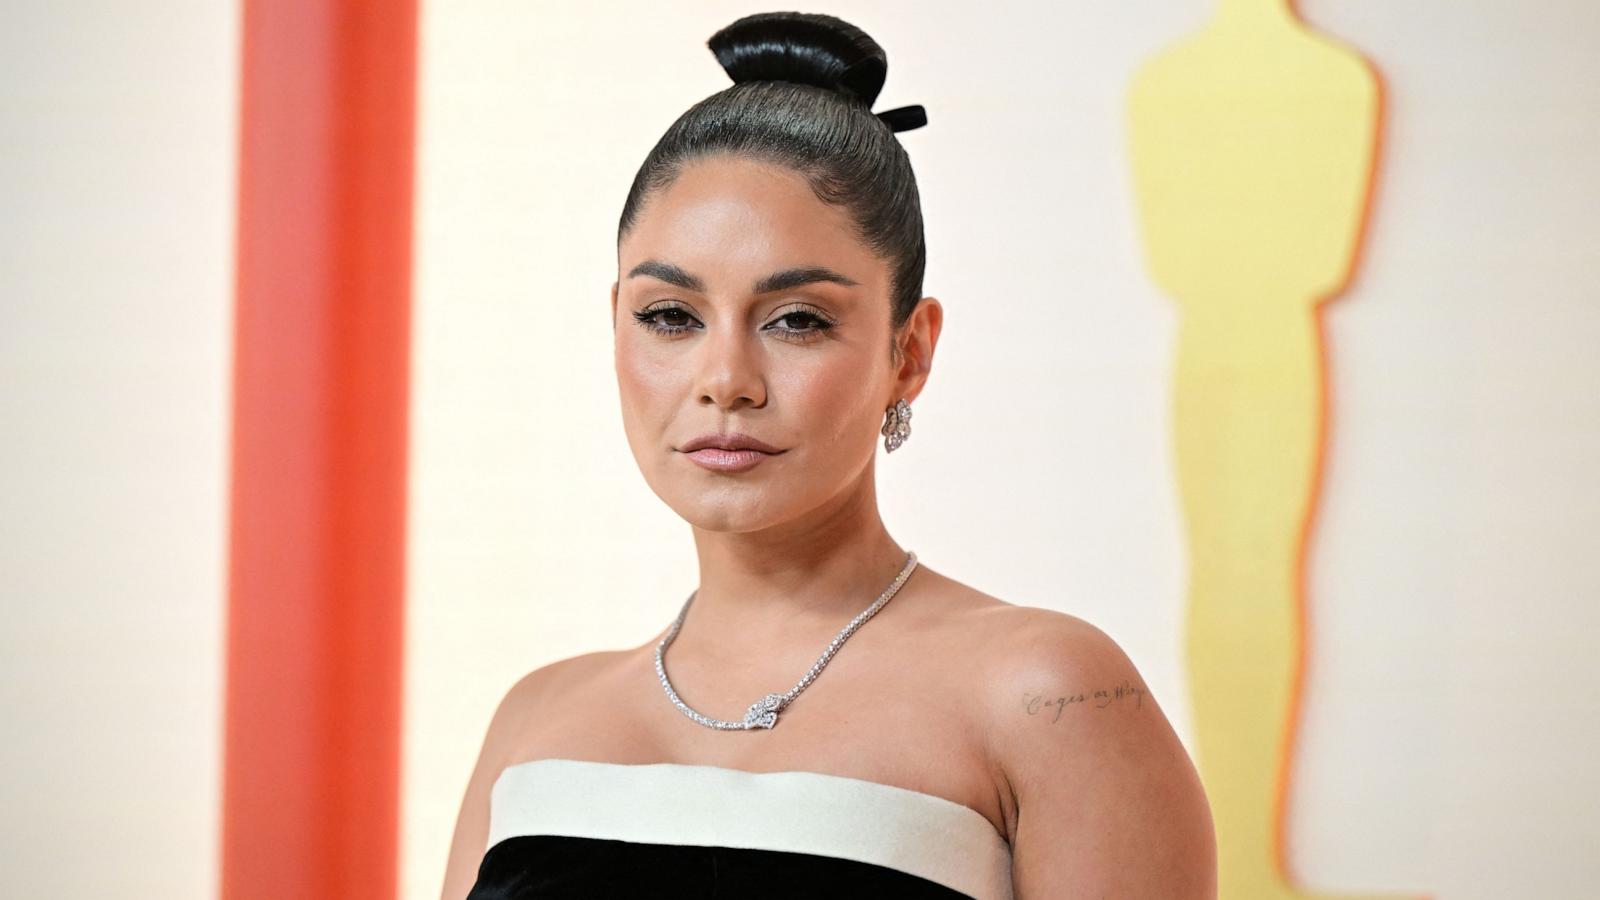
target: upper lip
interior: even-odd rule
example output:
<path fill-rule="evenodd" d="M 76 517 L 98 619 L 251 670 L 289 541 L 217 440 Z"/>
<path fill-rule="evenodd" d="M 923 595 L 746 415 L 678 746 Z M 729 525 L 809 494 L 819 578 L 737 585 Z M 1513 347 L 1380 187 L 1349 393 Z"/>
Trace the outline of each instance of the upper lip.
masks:
<path fill-rule="evenodd" d="M 679 449 L 683 452 L 690 452 L 701 449 L 714 448 L 729 450 L 751 449 L 770 454 L 776 454 L 784 451 L 747 434 L 736 432 L 728 433 L 710 433 L 697 436 L 686 443 Z"/>

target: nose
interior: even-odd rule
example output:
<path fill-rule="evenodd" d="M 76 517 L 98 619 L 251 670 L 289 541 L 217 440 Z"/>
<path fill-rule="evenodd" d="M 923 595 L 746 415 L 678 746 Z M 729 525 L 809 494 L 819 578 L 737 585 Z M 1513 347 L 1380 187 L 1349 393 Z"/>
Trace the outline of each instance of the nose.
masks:
<path fill-rule="evenodd" d="M 729 410 L 745 407 L 762 407 L 766 401 L 766 388 L 763 368 L 764 355 L 755 338 L 736 328 L 725 328 L 711 334 L 702 343 L 698 361 L 697 388 L 700 403 L 713 405 Z"/>

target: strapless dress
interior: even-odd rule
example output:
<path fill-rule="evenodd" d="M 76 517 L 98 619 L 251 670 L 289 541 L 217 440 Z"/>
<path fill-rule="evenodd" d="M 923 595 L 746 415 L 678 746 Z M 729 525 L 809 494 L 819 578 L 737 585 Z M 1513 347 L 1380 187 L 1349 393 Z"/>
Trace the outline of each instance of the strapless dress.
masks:
<path fill-rule="evenodd" d="M 519 763 L 504 768 L 491 789 L 488 845 L 467 900 L 507 900 L 527 898 L 962 898 L 1012 900 L 1010 845 L 981 812 L 947 798 L 858 778 L 802 771 L 752 772 L 717 766 L 670 763 L 624 764 L 552 758 Z"/>

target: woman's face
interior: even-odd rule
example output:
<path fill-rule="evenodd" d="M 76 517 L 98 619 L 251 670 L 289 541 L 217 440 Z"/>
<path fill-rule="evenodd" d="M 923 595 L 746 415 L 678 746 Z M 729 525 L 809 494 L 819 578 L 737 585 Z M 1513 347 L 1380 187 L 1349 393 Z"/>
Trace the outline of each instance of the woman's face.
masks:
<path fill-rule="evenodd" d="M 612 295 L 616 369 L 627 441 L 651 489 L 689 523 L 711 531 L 750 532 L 792 520 L 852 490 L 872 490 L 871 466 L 886 408 L 921 388 L 925 354 L 915 352 L 898 366 L 891 358 L 889 265 L 860 244 L 844 211 L 817 200 L 802 176 L 784 168 L 725 154 L 691 163 L 672 184 L 647 199 L 619 250 L 619 278 Z M 776 453 L 691 448 L 692 441 L 740 432 L 770 446 Z"/>

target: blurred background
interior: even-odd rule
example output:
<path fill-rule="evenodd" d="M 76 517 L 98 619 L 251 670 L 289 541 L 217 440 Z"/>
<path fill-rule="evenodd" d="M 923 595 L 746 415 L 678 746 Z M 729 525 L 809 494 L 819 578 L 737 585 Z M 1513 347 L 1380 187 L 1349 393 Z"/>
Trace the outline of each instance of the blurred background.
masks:
<path fill-rule="evenodd" d="M 697 579 L 691 534 L 640 478 L 620 429 L 608 309 L 618 213 L 638 163 L 683 108 L 728 84 L 704 41 L 732 19 L 767 7 L 729 2 L 339 4 L 71 0 L 4 7 L 0 50 L 0 896 L 436 896 L 457 810 L 491 711 L 519 676 L 558 657 L 642 643 L 668 623 Z M 1306 566 L 1306 669 L 1284 855 L 1299 884 L 1318 889 L 1460 898 L 1588 897 L 1600 881 L 1600 553 L 1600 158 L 1600 7 L 1578 0 L 1412 4 L 1308 1 L 1294 4 L 1306 25 L 1363 53 L 1383 83 L 1383 134 L 1359 263 L 1345 292 L 1324 306 L 1328 438 Z M 1147 274 L 1130 180 L 1126 106 L 1133 71 L 1215 13 L 1211 1 L 1145 0 L 1135 3 L 838 2 L 821 9 L 860 26 L 886 48 L 890 74 L 876 108 L 923 103 L 930 125 L 901 135 L 918 173 L 930 248 L 925 287 L 947 314 L 934 374 L 916 409 L 916 440 L 879 467 L 880 502 L 891 533 L 935 568 L 1010 602 L 1065 610 L 1097 624 L 1127 649 L 1186 742 L 1194 740 L 1179 629 L 1188 568 L 1169 437 L 1176 307 Z M 272 873 L 380 872 L 352 890 L 287 892 Z"/>

